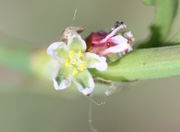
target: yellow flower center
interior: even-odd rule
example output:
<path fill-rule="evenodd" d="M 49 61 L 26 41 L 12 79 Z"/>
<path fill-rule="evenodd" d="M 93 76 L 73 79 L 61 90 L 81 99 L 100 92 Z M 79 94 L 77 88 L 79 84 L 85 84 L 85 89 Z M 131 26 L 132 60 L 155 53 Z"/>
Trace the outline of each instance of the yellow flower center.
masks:
<path fill-rule="evenodd" d="M 78 72 L 79 71 L 75 68 L 74 67 L 72 74 L 74 77 Z"/>
<path fill-rule="evenodd" d="M 83 71 L 85 70 L 85 61 L 83 60 L 80 65 L 80 70 Z"/>
<path fill-rule="evenodd" d="M 65 66 L 68 67 L 70 66 L 70 63 L 68 59 L 67 59 L 65 63 Z"/>
<path fill-rule="evenodd" d="M 78 52 L 79 57 L 83 57 L 83 54 L 81 50 Z"/>
<path fill-rule="evenodd" d="M 85 70 L 86 68 L 86 63 L 84 59 L 84 55 L 82 51 L 81 50 L 77 52 L 76 52 L 72 50 L 70 50 L 68 54 L 68 57 L 65 61 L 65 66 L 66 68 L 70 68 L 71 66 L 72 70 L 72 75 L 75 76 L 79 73 L 77 72 L 81 72 Z"/>
<path fill-rule="evenodd" d="M 72 59 L 74 55 L 74 51 L 72 50 L 70 50 L 69 53 L 69 58 Z"/>

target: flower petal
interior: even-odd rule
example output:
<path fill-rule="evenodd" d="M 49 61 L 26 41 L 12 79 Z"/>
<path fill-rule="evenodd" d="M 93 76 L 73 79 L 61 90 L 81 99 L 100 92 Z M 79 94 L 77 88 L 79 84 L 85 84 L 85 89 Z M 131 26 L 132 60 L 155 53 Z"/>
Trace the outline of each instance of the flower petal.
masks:
<path fill-rule="evenodd" d="M 62 68 L 58 68 L 60 69 L 56 70 L 53 76 L 52 81 L 53 79 L 54 88 L 57 90 L 61 90 L 66 88 L 70 86 L 72 81 L 72 78 L 67 76 L 67 74 L 66 74 L 64 69 Z"/>
<path fill-rule="evenodd" d="M 134 42 L 135 40 L 134 36 L 133 36 L 132 32 L 128 31 L 130 32 L 125 32 L 123 35 L 124 37 L 130 41 L 130 43 Z"/>
<path fill-rule="evenodd" d="M 95 86 L 94 81 L 91 75 L 88 70 L 83 71 L 85 72 L 80 72 L 78 75 L 77 73 L 76 80 L 74 80 L 74 83 L 77 87 L 80 92 L 87 96 L 91 94 L 94 89 Z"/>
<path fill-rule="evenodd" d="M 69 45 L 70 50 L 79 51 L 85 51 L 86 49 L 86 44 L 84 40 L 82 39 L 80 35 L 76 34 L 73 35 L 73 36 L 69 38 L 68 43 L 68 47 Z"/>
<path fill-rule="evenodd" d="M 132 32 L 128 31 L 130 32 L 125 32 L 124 35 L 124 37 L 128 39 L 129 38 L 133 38 L 133 36 Z"/>
<path fill-rule="evenodd" d="M 94 68 L 100 71 L 102 71 L 106 70 L 108 65 L 107 66 L 106 59 L 105 57 L 102 57 L 93 53 L 87 52 L 86 51 L 85 57 L 85 61 L 88 68 Z"/>
<path fill-rule="evenodd" d="M 94 44 L 100 44 L 104 43 L 109 39 L 118 33 L 121 29 L 125 29 L 126 27 L 126 25 L 124 24 L 120 24 L 119 26 L 114 29 L 103 39 L 99 41 L 93 41 Z"/>
<path fill-rule="evenodd" d="M 67 45 L 63 42 L 55 42 L 53 43 L 48 47 L 47 52 L 53 59 L 58 60 L 62 60 L 65 56 L 67 54 L 65 54 L 67 51 Z"/>
<path fill-rule="evenodd" d="M 128 44 L 128 40 L 122 36 L 120 35 L 116 35 L 118 36 L 115 36 L 111 38 L 111 42 L 115 43 L 116 45 L 109 48 L 105 50 L 104 50 L 102 54 L 105 55 L 109 54 L 116 53 L 128 52 L 132 50 L 132 46 L 131 48 L 130 44 Z"/>

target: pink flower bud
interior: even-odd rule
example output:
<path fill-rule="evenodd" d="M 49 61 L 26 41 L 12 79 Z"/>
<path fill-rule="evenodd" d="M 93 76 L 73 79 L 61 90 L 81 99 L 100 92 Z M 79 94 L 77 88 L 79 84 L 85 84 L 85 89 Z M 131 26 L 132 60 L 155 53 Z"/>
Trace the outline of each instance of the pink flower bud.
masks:
<path fill-rule="evenodd" d="M 126 27 L 126 25 L 122 23 L 121 22 L 118 26 L 116 25 L 109 33 L 103 32 L 93 32 L 86 38 L 86 42 L 88 46 L 87 51 L 95 53 L 101 55 L 105 56 L 113 54 L 125 54 L 132 50 L 132 43 L 134 40 L 133 34 L 130 32 L 121 32 L 120 34 L 120 30 L 124 30 Z"/>

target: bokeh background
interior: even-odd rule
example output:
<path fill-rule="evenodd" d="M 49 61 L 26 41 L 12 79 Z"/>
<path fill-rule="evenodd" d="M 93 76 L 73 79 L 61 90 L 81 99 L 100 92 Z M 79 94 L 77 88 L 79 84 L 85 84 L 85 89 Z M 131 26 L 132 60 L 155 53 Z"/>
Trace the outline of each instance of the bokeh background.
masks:
<path fill-rule="evenodd" d="M 0 43 L 10 48 L 15 48 L 28 49 L 33 51 L 42 48 L 46 48 L 52 42 L 57 40 L 61 31 L 66 27 L 70 25 L 85 27 L 85 32 L 81 35 L 85 36 L 92 31 L 103 30 L 109 30 L 116 20 L 123 20 L 134 34 L 137 42 L 141 42 L 147 38 L 150 32 L 149 27 L 153 21 L 154 13 L 154 8 L 143 4 L 141 0 L 65 0 L 54 0 L 50 1 L 40 0 L 0 0 Z M 88 124 L 88 120 L 89 100 L 81 94 L 75 94 L 69 90 L 59 91 L 54 90 L 51 82 L 42 79 L 33 74 L 29 74 L 11 69 L 4 66 L 0 65 L 0 131 L 5 132 L 90 132 L 90 128 Z M 141 81 L 123 84 L 116 93 L 106 99 L 106 104 L 101 106 L 97 106 L 93 104 L 93 112 L 92 117 L 94 126 L 101 132 L 170 132 L 180 132 L 180 77 L 171 78 Z M 173 26 L 173 30 L 169 39 L 174 36 L 176 32 L 180 31 L 180 13 L 178 13 L 176 20 Z M 100 95 L 94 99 L 100 101 L 105 99 Z M 76 19 L 73 22 L 73 16 L 76 9 L 77 9 Z M 5 56 L 2 57 L 14 60 Z"/>

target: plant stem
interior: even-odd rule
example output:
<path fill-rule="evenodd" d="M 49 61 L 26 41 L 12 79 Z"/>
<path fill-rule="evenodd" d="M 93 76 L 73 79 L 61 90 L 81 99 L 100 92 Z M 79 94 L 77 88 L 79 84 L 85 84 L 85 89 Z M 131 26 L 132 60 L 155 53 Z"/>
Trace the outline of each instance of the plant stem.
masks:
<path fill-rule="evenodd" d="M 117 62 L 109 65 L 109 66 L 107 70 L 103 72 L 99 72 L 94 70 L 91 71 L 95 77 L 96 76 L 102 77 L 105 79 L 117 81 L 131 81 L 147 79 L 159 78 L 166 77 L 176 76 L 180 75 L 180 46 L 169 46 L 167 47 L 156 48 L 142 49 L 137 49 L 122 58 Z M 41 62 L 41 67 L 37 69 L 39 70 L 32 71 L 32 68 L 30 64 L 30 58 L 32 54 L 30 51 L 20 50 L 8 49 L 4 47 L 0 47 L 0 65 L 23 72 L 25 72 L 28 74 L 32 72 L 40 72 L 42 69 L 42 72 L 47 63 L 46 61 L 39 61 L 43 58 L 41 54 L 38 54 L 34 57 L 37 58 L 38 62 L 34 61 L 32 62 L 37 64 L 37 63 Z M 45 57 L 47 57 L 46 52 L 42 49 L 42 55 L 43 53 Z M 48 57 L 47 60 L 48 62 Z"/>
<path fill-rule="evenodd" d="M 16 70 L 22 72 L 30 73 L 31 72 L 30 63 L 30 51 L 17 49 L 10 49 L 4 46 L 0 45 L 0 65 L 8 68 Z"/>
<path fill-rule="evenodd" d="M 99 76 L 109 80 L 124 81 L 131 81 L 149 79 L 167 77 L 175 76 L 180 75 L 180 46 L 172 46 L 168 47 L 155 48 L 143 49 L 139 49 L 127 55 L 114 64 L 109 65 L 108 70 L 104 71 L 105 72 L 91 71 L 93 72 L 95 76 Z"/>

